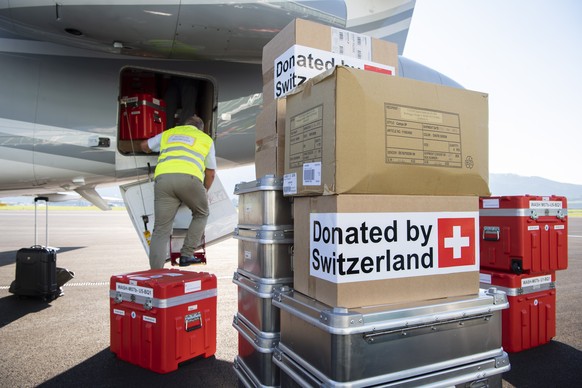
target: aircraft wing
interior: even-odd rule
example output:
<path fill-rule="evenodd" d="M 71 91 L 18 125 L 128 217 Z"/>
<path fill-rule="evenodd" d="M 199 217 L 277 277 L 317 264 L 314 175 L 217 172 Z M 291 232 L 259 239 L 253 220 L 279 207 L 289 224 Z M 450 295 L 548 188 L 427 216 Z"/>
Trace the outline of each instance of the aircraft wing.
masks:
<path fill-rule="evenodd" d="M 129 215 L 145 250 L 149 255 L 149 244 L 155 220 L 154 211 L 154 181 L 146 180 L 120 186 L 120 190 Z M 235 207 L 226 192 L 220 180 L 217 172 L 214 182 L 208 193 L 209 207 L 210 212 L 205 232 L 205 241 L 206 247 L 231 237 L 238 221 L 238 214 Z M 172 237 L 172 247 L 168 247 L 168 258 L 171 249 L 172 253 L 180 250 L 183 238 L 191 220 L 191 211 L 183 204 L 179 209 L 174 222 L 174 229 Z"/>

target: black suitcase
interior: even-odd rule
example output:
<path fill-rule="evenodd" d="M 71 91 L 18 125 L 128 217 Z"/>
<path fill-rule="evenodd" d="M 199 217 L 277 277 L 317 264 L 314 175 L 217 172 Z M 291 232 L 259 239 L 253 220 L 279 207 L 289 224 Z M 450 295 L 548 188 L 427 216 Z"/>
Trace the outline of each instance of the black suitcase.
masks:
<path fill-rule="evenodd" d="M 29 248 L 23 248 L 17 251 L 16 258 L 16 277 L 10 288 L 10 292 L 20 296 L 34 296 L 39 297 L 46 301 L 50 301 L 57 298 L 60 294 L 59 287 L 57 283 L 57 271 L 56 267 L 57 255 L 57 249 L 48 247 L 48 199 L 44 197 L 37 197 L 35 200 L 35 245 Z M 46 203 L 46 246 L 37 245 L 37 202 L 43 199 Z"/>

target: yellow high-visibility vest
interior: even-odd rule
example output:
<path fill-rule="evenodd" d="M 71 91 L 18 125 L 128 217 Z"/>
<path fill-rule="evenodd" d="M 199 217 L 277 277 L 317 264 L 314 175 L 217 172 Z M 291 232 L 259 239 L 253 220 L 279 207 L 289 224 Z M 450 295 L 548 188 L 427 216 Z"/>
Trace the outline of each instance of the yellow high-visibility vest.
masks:
<path fill-rule="evenodd" d="M 198 177 L 202 182 L 204 181 L 205 159 L 209 152 L 212 144 L 212 140 L 210 136 L 199 130 L 194 126 L 179 126 L 170 129 L 163 132 L 160 145 L 160 151 L 154 177 L 156 177 L 162 174 L 177 173 L 192 175 Z"/>

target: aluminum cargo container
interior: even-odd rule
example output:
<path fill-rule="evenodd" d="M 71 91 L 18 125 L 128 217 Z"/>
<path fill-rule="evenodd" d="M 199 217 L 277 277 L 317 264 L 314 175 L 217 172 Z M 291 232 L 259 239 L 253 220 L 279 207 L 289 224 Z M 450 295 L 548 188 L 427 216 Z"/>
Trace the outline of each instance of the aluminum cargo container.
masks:
<path fill-rule="evenodd" d="M 498 356 L 484 360 L 463 365 L 463 360 L 452 360 L 441 370 L 426 374 L 399 379 L 399 373 L 392 373 L 363 380 L 340 383 L 331 380 L 312 368 L 305 368 L 291 356 L 280 343 L 274 352 L 273 361 L 279 367 L 281 388 L 330 387 L 366 387 L 370 386 L 379 387 L 415 388 L 421 386 L 456 388 L 477 387 L 502 388 L 502 373 L 510 370 L 510 365 L 507 353 L 501 351 Z M 406 375 L 408 371 L 402 371 L 402 375 Z"/>
<path fill-rule="evenodd" d="M 273 304 L 281 310 L 281 345 L 305 362 L 304 368 L 309 367 L 320 372 L 327 379 L 340 383 L 370 379 L 379 376 L 392 374 L 400 379 L 436 372 L 450 364 L 453 360 L 467 364 L 499 356 L 502 351 L 501 324 L 501 313 L 508 305 L 506 294 L 493 290 L 480 290 L 479 296 L 436 299 L 415 303 L 385 305 L 353 309 L 331 307 L 292 290 L 281 290 L 274 293 Z"/>
<path fill-rule="evenodd" d="M 238 210 L 239 208 L 239 227 L 244 228 L 251 228 L 262 225 L 266 228 L 277 229 L 292 229 L 293 225 L 292 214 L 292 204 L 291 199 L 283 197 L 282 186 L 282 178 L 271 175 L 267 175 L 255 181 L 239 183 L 235 187 L 234 194 L 239 195 Z"/>
<path fill-rule="evenodd" d="M 235 362 L 235 369 L 237 364 L 242 364 L 246 375 L 250 380 L 254 382 L 254 386 L 279 386 L 279 369 L 273 362 L 273 352 L 280 339 L 279 333 L 268 333 L 262 332 L 252 325 L 240 319 L 240 315 L 235 315 L 233 321 L 233 326 L 238 332 L 238 348 L 239 352 Z"/>
<path fill-rule="evenodd" d="M 254 277 L 250 274 L 244 274 L 240 269 L 233 275 L 233 283 L 238 286 L 238 313 L 247 321 L 261 331 L 266 332 L 279 332 L 280 324 L 280 316 L 279 309 L 272 304 L 273 293 L 276 288 L 291 284 L 292 279 L 275 279 L 278 283 L 265 283 L 264 280 L 271 280 Z"/>
<path fill-rule="evenodd" d="M 292 259 L 294 235 L 292 230 L 277 229 L 277 230 L 264 229 L 261 225 L 259 228 L 250 229 L 236 228 L 234 232 L 234 238 L 238 240 L 238 267 L 261 278 L 290 278 L 293 276 L 292 269 Z"/>

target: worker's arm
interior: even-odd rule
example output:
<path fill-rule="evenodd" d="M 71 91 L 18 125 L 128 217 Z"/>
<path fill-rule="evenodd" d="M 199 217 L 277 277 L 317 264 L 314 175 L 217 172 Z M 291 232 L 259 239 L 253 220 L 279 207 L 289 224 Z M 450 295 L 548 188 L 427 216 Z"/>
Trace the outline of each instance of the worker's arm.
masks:
<path fill-rule="evenodd" d="M 141 148 L 144 153 L 148 153 L 148 154 L 152 152 L 148 144 L 148 139 L 144 140 L 140 143 Z"/>
<path fill-rule="evenodd" d="M 205 190 L 209 190 L 212 185 L 213 182 L 215 177 L 215 170 L 213 169 L 208 169 L 208 167 L 205 171 L 204 186 L 207 189 Z"/>

